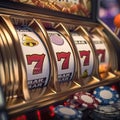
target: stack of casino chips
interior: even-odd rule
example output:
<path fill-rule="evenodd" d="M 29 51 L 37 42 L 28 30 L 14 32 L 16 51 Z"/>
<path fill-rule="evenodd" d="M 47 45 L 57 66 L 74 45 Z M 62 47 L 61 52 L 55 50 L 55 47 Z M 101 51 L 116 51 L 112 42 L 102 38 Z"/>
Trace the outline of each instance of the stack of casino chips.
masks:
<path fill-rule="evenodd" d="M 88 118 L 90 118 L 94 120 L 120 120 L 120 101 L 118 92 L 114 89 L 108 86 L 101 86 L 97 88 L 93 91 L 93 94 L 88 92 L 83 92 L 83 91 L 75 93 L 74 95 L 65 101 L 64 106 L 58 106 L 55 108 L 55 112 L 58 117 L 59 115 L 60 120 L 64 119 L 64 116 L 66 120 L 70 119 L 68 120 L 75 120 L 74 116 L 72 116 L 72 115 L 69 110 L 75 110 L 79 117 L 79 112 L 83 113 L 80 115 L 82 115 L 81 120 L 86 114 L 86 110 L 88 114 L 89 112 Z M 76 119 L 81 119 L 78 117 L 76 117 Z M 65 113 L 63 112 L 68 111 Z M 65 115 L 66 113 L 67 115 L 67 116 Z M 66 109 L 70 109 L 68 110 Z M 60 117 L 61 116 L 63 117 Z"/>
<path fill-rule="evenodd" d="M 120 120 L 120 111 L 117 109 L 118 108 L 113 105 L 105 105 L 107 106 L 100 105 L 102 106 L 98 106 L 98 108 L 93 111 L 92 116 L 94 120 Z"/>
<path fill-rule="evenodd" d="M 120 112 L 120 99 L 115 103 L 113 104 Z"/>
<path fill-rule="evenodd" d="M 120 120 L 120 108 L 119 95 L 117 91 L 108 86 L 101 86 L 97 88 L 93 91 L 93 94 L 99 102 L 99 106 L 95 109 L 93 111 L 91 117 L 95 120 Z"/>
<path fill-rule="evenodd" d="M 71 96 L 73 97 L 71 97 L 65 101 L 64 105 L 65 106 L 61 105 L 56 106 L 54 110 L 55 114 L 57 120 L 76 120 L 80 119 L 79 120 L 83 118 L 83 114 L 86 109 L 93 109 L 97 108 L 97 107 L 99 103 L 96 99 L 92 94 L 87 92 L 81 92 L 83 91 L 79 92 L 78 92 L 73 95 Z"/>

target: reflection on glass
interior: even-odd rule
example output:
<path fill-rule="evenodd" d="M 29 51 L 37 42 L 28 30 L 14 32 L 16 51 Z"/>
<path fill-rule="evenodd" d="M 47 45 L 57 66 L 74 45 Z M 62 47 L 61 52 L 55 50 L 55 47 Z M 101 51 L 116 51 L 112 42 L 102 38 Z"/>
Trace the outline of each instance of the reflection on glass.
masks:
<path fill-rule="evenodd" d="M 91 0 L 10 0 L 16 2 L 21 2 L 25 4 L 35 5 L 36 6 L 49 9 L 57 11 L 64 12 L 69 14 L 73 14 L 85 17 L 90 17 L 91 11 Z"/>

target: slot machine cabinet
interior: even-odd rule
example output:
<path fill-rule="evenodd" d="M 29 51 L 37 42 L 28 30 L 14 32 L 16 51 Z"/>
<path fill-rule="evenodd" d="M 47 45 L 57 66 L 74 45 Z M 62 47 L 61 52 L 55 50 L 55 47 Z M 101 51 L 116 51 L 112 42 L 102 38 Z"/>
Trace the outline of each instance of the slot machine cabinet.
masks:
<path fill-rule="evenodd" d="M 120 55 L 120 42 L 118 37 L 98 18 L 99 2 L 98 0 L 86 0 L 86 4 L 84 1 L 77 1 L 72 3 L 48 1 L 31 0 L 26 1 L 12 0 L 8 0 L 6 1 L 0 1 L 0 36 L 1 41 L 0 46 L 1 46 L 0 53 L 2 57 L 1 64 L 2 71 L 1 78 L 1 84 L 5 98 L 6 107 L 9 119 L 14 120 L 20 119 L 21 120 L 29 120 L 33 119 L 40 120 L 45 120 L 52 119 L 52 114 L 50 115 L 50 111 L 57 105 L 62 103 L 73 94 L 80 91 L 89 91 L 97 87 L 105 85 L 114 85 L 118 87 L 120 76 L 120 61 L 119 63 Z M 60 5 L 57 3 L 61 3 Z"/>

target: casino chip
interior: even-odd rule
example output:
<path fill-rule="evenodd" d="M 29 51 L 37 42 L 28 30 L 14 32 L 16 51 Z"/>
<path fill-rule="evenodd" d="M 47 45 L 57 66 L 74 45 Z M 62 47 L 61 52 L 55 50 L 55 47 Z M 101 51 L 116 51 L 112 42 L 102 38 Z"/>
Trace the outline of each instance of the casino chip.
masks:
<path fill-rule="evenodd" d="M 100 103 L 102 105 L 107 105 L 115 103 L 119 98 L 119 95 L 116 90 L 115 90 L 110 87 L 106 86 L 102 86 L 97 88 L 93 91 L 93 94 Z"/>
<path fill-rule="evenodd" d="M 80 120 L 82 117 L 82 112 L 80 111 L 78 111 L 72 108 L 61 105 L 59 105 L 55 107 L 54 111 L 58 119 L 59 118 L 61 120 Z"/>
<path fill-rule="evenodd" d="M 111 104 L 115 107 L 120 111 L 120 99 L 114 104 Z"/>
<path fill-rule="evenodd" d="M 109 105 L 105 105 L 107 106 L 99 106 L 97 109 L 98 111 L 102 113 L 107 113 L 105 114 L 109 113 L 112 113 L 118 110 L 113 106 Z"/>
<path fill-rule="evenodd" d="M 82 107 L 89 108 L 96 108 L 97 107 L 99 103 L 93 95 L 87 92 L 78 92 L 76 93 L 75 93 L 73 97 L 74 97 L 75 101 L 76 99 L 78 103 L 81 104 Z"/>
<path fill-rule="evenodd" d="M 116 118 L 120 117 L 120 111 L 114 106 L 110 105 L 102 106 L 104 105 L 100 105 L 97 107 L 98 108 L 94 110 L 94 115 L 100 118 L 104 118 L 102 117 L 107 118 Z"/>

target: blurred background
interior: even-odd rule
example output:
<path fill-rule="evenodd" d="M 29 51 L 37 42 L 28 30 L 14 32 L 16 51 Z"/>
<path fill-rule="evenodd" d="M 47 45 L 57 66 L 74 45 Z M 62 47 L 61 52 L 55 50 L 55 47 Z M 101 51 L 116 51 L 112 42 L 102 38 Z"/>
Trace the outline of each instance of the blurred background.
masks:
<path fill-rule="evenodd" d="M 102 0 L 100 1 L 100 5 L 99 16 L 102 21 L 103 21 L 114 31 L 115 26 L 113 22 L 115 16 L 120 13 L 120 0 Z"/>

